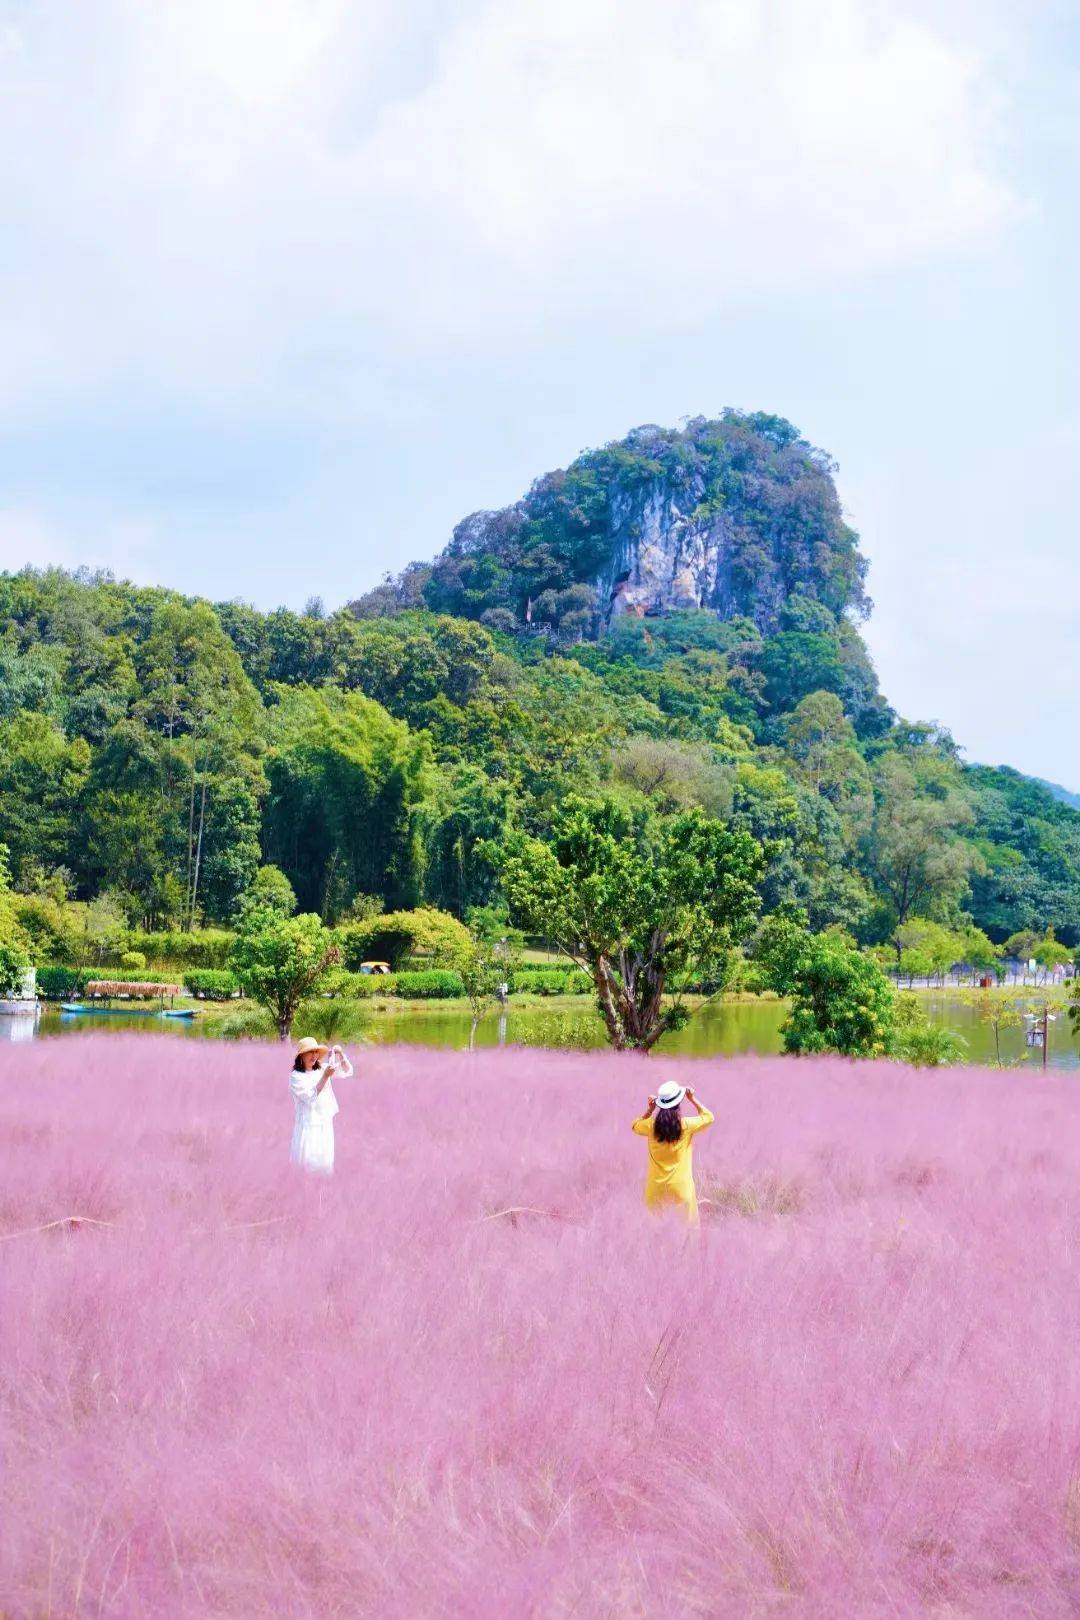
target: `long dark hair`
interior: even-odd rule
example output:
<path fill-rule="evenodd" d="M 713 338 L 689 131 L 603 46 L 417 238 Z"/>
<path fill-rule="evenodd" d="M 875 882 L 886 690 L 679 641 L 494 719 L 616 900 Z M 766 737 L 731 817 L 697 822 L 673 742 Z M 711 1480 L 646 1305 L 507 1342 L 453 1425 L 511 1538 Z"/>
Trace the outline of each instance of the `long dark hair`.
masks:
<path fill-rule="evenodd" d="M 295 1058 L 293 1068 L 296 1073 L 304 1070 L 303 1058 L 306 1054 L 298 1053 Z M 314 1072 L 322 1067 L 316 1052 L 316 1061 L 311 1072 Z"/>
<path fill-rule="evenodd" d="M 681 1103 L 668 1108 L 659 1107 L 656 1112 L 653 1127 L 654 1139 L 663 1142 L 672 1143 L 680 1140 L 682 1132 Z"/>

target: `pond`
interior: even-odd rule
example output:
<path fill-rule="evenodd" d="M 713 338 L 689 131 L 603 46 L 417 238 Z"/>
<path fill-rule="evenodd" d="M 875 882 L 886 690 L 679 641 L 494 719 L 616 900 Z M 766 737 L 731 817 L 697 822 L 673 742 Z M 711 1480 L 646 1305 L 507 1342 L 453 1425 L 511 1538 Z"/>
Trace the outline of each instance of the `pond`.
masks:
<path fill-rule="evenodd" d="M 763 1000 L 712 1003 L 700 1009 L 685 1029 L 662 1040 L 657 1051 L 697 1057 L 779 1053 L 784 1007 L 780 1002 Z M 477 1045 L 521 1045 L 576 1048 L 605 1046 L 604 1033 L 598 1014 L 583 1000 L 580 1006 L 528 1004 L 493 1012 L 478 1027 Z M 155 1014 L 67 1015 L 49 1007 L 38 1017 L 0 1017 L 0 1039 L 25 1040 L 44 1035 L 133 1030 L 171 1033 L 180 1038 L 205 1038 L 210 1032 L 201 1021 L 163 1020 Z M 469 1042 L 470 1016 L 458 1007 L 447 1009 L 434 1004 L 418 1008 L 414 1005 L 372 1014 L 366 1037 L 376 1044 L 400 1043 L 463 1049 Z M 995 1064 L 994 1032 L 980 1020 L 977 1007 L 955 992 L 947 990 L 919 996 L 929 1016 L 965 1038 L 969 1063 Z M 1080 1069 L 1080 1051 L 1062 1009 L 1050 1027 L 1049 1063 L 1054 1068 Z M 1002 1031 L 1002 1062 L 1035 1070 L 1041 1066 L 1042 1052 L 1026 1048 L 1023 1028 Z"/>

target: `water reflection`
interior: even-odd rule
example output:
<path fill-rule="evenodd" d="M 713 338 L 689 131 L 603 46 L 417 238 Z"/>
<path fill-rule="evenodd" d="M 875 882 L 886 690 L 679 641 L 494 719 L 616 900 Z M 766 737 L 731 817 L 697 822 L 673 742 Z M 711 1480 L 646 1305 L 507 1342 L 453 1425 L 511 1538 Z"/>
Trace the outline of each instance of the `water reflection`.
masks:
<path fill-rule="evenodd" d="M 780 1027 L 786 1011 L 782 1003 L 769 1001 L 712 1003 L 699 1010 L 685 1029 L 662 1039 L 657 1052 L 698 1057 L 777 1053 L 781 1050 Z M 589 1004 L 515 1007 L 495 1010 L 479 1024 L 475 1038 L 476 1047 L 519 1045 L 577 1050 L 600 1049 L 607 1045 L 601 1018 Z M 167 1032 L 181 1039 L 206 1038 L 213 1034 L 212 1015 L 202 1013 L 190 1022 L 140 1014 L 65 1015 L 57 1008 L 45 1008 L 39 1016 L 0 1016 L 0 1041 L 26 1041 L 35 1037 L 106 1031 Z M 364 1034 L 374 1045 L 395 1043 L 462 1049 L 469 1045 L 471 1022 L 468 1012 L 431 1006 L 419 1009 L 405 1007 L 372 1014 Z M 968 1062 L 990 1066 L 995 1064 L 994 1037 L 971 1000 L 945 992 L 920 998 L 929 1016 L 947 1025 L 966 1040 Z M 1060 1069 L 1080 1069 L 1080 1052 L 1062 1008 L 1050 1027 L 1049 1066 Z M 1025 1047 L 1025 1030 L 1020 1028 L 1001 1031 L 1003 1064 L 1033 1072 L 1042 1067 L 1042 1053 Z"/>
<path fill-rule="evenodd" d="M 35 1037 L 39 1020 L 39 1014 L 22 1012 L 17 1014 L 0 1014 L 0 1041 L 20 1042 L 29 1041 Z"/>

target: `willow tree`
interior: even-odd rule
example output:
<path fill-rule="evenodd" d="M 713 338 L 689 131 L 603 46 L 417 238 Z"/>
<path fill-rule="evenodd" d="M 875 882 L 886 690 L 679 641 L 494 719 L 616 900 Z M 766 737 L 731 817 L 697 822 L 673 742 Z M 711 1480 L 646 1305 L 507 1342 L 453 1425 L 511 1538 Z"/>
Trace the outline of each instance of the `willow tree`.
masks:
<path fill-rule="evenodd" d="M 565 804 L 547 841 L 520 835 L 505 844 L 500 857 L 502 885 L 516 919 L 527 932 L 547 937 L 592 977 L 610 1043 L 616 1049 L 650 1050 L 666 1031 L 683 1026 L 689 1015 L 682 996 L 691 981 L 723 985 L 734 948 L 752 929 L 759 909 L 757 886 L 764 875 L 767 853 L 747 832 L 732 830 L 695 809 L 670 817 L 635 816 L 611 800 L 593 802 L 570 797 Z"/>

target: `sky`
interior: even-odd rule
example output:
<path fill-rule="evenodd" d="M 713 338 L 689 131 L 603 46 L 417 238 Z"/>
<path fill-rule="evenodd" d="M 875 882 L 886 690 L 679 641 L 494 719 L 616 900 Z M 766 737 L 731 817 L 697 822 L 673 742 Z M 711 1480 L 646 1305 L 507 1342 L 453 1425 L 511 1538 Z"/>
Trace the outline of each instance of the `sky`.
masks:
<path fill-rule="evenodd" d="M 435 556 L 462 515 L 517 499 L 536 476 L 647 421 L 669 425 L 728 406 L 782 413 L 837 460 L 839 492 L 871 562 L 868 638 L 887 697 L 907 716 L 946 723 L 972 760 L 1010 764 L 1080 790 L 1080 728 L 1074 723 L 1080 595 L 1073 587 L 1080 436 L 1077 143 L 1080 127 L 1080 7 L 1075 0 L 308 0 L 0 0 L 0 565 L 85 565 L 211 597 L 299 607 L 314 594 L 334 608 L 413 559 Z"/>

